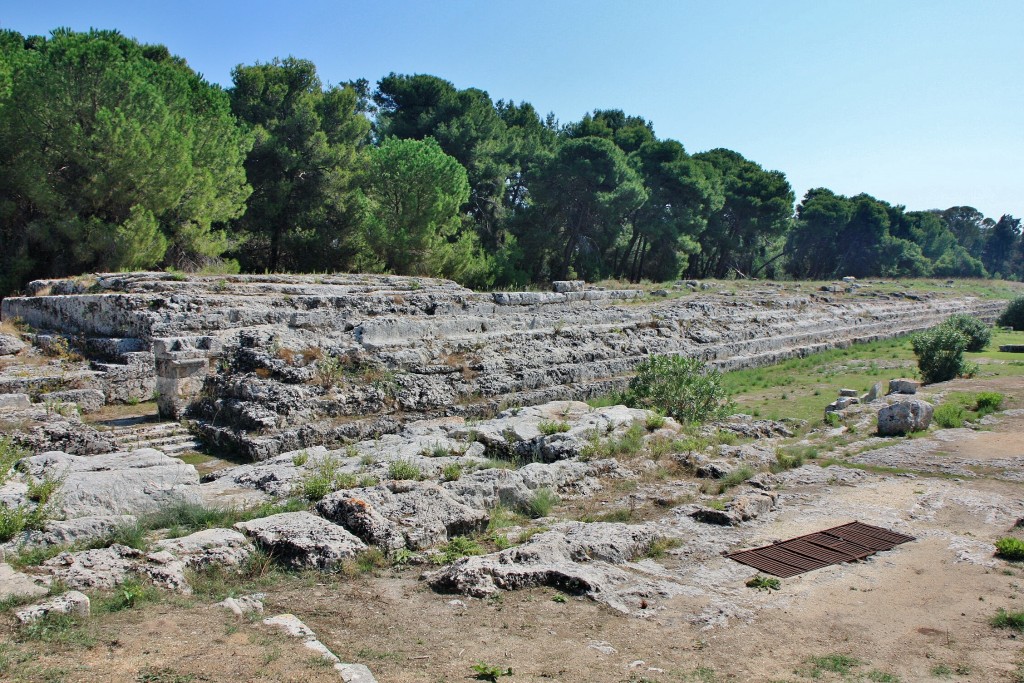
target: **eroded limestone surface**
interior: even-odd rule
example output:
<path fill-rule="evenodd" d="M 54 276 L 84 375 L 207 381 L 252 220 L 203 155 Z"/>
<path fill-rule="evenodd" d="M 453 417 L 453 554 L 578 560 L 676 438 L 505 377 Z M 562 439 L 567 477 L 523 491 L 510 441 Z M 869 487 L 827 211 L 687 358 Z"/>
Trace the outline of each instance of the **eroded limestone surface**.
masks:
<path fill-rule="evenodd" d="M 699 357 L 723 368 L 750 366 L 849 343 L 904 334 L 936 324 L 953 313 L 970 313 L 991 320 L 1004 303 L 956 296 L 872 294 L 870 287 L 826 293 L 768 283 L 733 292 L 693 292 L 682 284 L 651 297 L 640 289 L 610 290 L 575 284 L 566 291 L 477 293 L 445 280 L 374 275 L 182 277 L 165 273 L 102 274 L 93 281 L 40 281 L 29 286 L 35 296 L 6 298 L 1 306 L 4 319 L 18 317 L 34 328 L 73 335 L 106 362 L 93 364 L 94 382 L 112 400 L 140 382 L 138 368 L 148 363 L 165 416 L 192 415 L 209 441 L 261 460 L 292 450 L 397 431 L 403 421 L 395 412 L 421 417 L 494 413 L 503 404 L 533 405 L 559 398 L 583 398 L 621 387 L 635 364 L 652 353 L 676 353 Z"/>

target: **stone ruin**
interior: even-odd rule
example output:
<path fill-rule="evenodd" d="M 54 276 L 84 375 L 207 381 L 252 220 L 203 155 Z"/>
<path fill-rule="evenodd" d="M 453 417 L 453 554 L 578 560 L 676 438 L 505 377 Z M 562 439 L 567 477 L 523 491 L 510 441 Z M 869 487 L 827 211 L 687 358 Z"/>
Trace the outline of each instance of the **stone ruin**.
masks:
<path fill-rule="evenodd" d="M 741 292 L 694 291 L 697 284 L 681 282 L 653 297 L 642 290 L 587 287 L 580 281 L 557 283 L 556 291 L 475 292 L 445 280 L 377 275 L 184 277 L 166 273 L 132 273 L 30 283 L 29 296 L 6 298 L 2 303 L 3 320 L 17 318 L 36 330 L 38 344 L 63 334 L 92 361 L 74 386 L 100 389 L 110 403 L 156 398 L 163 418 L 191 418 L 206 441 L 258 460 L 302 447 L 336 444 L 370 435 L 396 431 L 403 422 L 434 417 L 492 415 L 503 407 L 602 395 L 623 387 L 636 364 L 651 354 L 681 354 L 700 358 L 723 370 L 767 364 L 821 350 L 910 333 L 932 326 L 954 313 L 968 313 L 990 321 L 1002 310 L 1002 302 L 982 299 L 874 294 L 867 287 L 847 296 L 768 284 Z M 0 391 L 33 391 L 31 380 L 0 378 Z"/>
<path fill-rule="evenodd" d="M 61 481 L 55 519 L 0 546 L 0 554 L 39 546 L 66 549 L 26 575 L 0 562 L 0 594 L 42 595 L 52 583 L 77 591 L 110 588 L 135 575 L 170 590 L 190 592 L 186 571 L 211 565 L 238 566 L 260 548 L 292 567 L 332 570 L 374 546 L 393 558 L 408 553 L 427 563 L 445 542 L 485 529 L 496 507 L 527 510 L 542 492 L 572 500 L 585 499 L 615 480 L 634 481 L 659 465 L 649 459 L 620 461 L 601 448 L 643 426 L 642 442 L 668 444 L 684 433 L 675 421 L 623 406 L 592 408 L 579 400 L 623 389 L 634 366 L 652 354 L 686 354 L 725 370 L 767 364 L 829 348 L 902 335 L 935 325 L 956 312 L 993 320 L 1003 302 L 943 296 L 804 291 L 797 285 L 760 284 L 738 293 L 687 281 L 655 292 L 558 283 L 553 291 L 475 293 L 449 281 L 376 275 L 183 277 L 164 273 L 131 273 L 32 283 L 29 295 L 2 301 L 3 321 L 19 320 L 33 330 L 23 336 L 43 348 L 76 350 L 86 361 L 0 366 L 0 418 L 38 425 L 21 439 L 33 452 L 0 489 L 0 505 L 30 507 L 29 486 L 57 475 Z M 785 424 L 735 416 L 708 429 L 754 439 L 755 443 L 665 454 L 674 467 L 706 480 L 724 480 L 734 473 L 758 471 L 731 489 L 729 501 L 712 500 L 691 480 L 646 494 L 666 513 L 657 521 L 634 523 L 545 519 L 542 527 L 505 529 L 506 549 L 451 562 L 423 576 L 435 590 L 475 596 L 543 584 L 590 597 L 624 613 L 647 616 L 649 604 L 695 591 L 701 580 L 690 568 L 669 573 L 647 555 L 664 538 L 717 554 L 741 537 L 731 531 L 779 509 L 778 484 L 863 477 L 864 473 L 833 467 L 773 474 L 773 439 L 794 436 Z M 102 404 L 146 401 L 155 395 L 163 418 L 182 420 L 215 451 L 232 451 L 245 462 L 200 475 L 165 446 L 146 448 L 93 428 L 59 409 L 67 400 L 88 411 Z M 308 507 L 153 543 L 144 551 L 118 544 L 77 550 L 175 502 L 220 506 L 252 506 L 298 496 L 309 499 Z M 373 680 L 367 670 L 339 662 L 305 626 L 294 633 L 332 662 L 346 680 Z M 71 593 L 25 610 L 25 620 L 53 610 L 88 610 L 88 602 Z M 333 489 L 315 500 L 302 487 L 329 471 Z M 868 395 L 840 397 L 868 403 L 881 395 L 877 386 Z M 1 340 L 17 355 L 21 340 Z M 245 597 L 224 606 L 241 613 Z"/>

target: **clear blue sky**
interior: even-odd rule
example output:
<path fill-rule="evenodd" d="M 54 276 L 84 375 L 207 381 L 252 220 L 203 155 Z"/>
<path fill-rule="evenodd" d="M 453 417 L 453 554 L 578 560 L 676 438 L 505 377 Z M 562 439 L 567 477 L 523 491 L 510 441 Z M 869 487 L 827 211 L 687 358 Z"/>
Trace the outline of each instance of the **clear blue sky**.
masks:
<path fill-rule="evenodd" d="M 435 74 L 463 87 L 483 88 L 495 99 L 525 100 L 567 123 L 596 108 L 618 108 L 651 120 L 659 137 L 678 138 L 690 152 L 726 146 L 767 167 L 785 172 L 799 197 L 810 187 L 824 186 L 845 194 L 867 193 L 914 210 L 968 204 L 995 218 L 1005 212 L 1024 217 L 1024 52 L 1019 41 L 1024 24 L 1024 0 L 771 0 L 729 1 L 473 0 L 280 1 L 58 2 L 35 0 L 8 3 L 0 13 L 0 26 L 28 34 L 46 34 L 57 26 L 115 28 L 144 42 L 163 43 L 212 81 L 229 86 L 232 66 L 291 55 L 314 60 L 325 82 L 363 78 L 373 82 L 390 72 Z"/>

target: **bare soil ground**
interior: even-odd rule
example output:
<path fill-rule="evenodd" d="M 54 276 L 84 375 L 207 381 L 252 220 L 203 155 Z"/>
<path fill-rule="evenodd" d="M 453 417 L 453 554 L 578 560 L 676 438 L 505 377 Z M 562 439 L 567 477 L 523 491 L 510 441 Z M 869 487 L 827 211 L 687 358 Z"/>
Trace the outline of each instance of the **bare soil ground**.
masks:
<path fill-rule="evenodd" d="M 434 593 L 418 577 L 426 568 L 387 569 L 358 577 L 294 575 L 265 586 L 267 613 L 294 612 L 343 660 L 366 663 L 382 683 L 434 683 L 472 680 L 477 661 L 514 671 L 504 682 L 828 681 L 1021 681 L 1024 652 L 1014 632 L 993 628 L 988 622 L 998 609 L 1024 610 L 1024 568 L 993 557 L 993 542 L 1004 535 L 1024 535 L 1014 524 L 1024 513 L 1024 488 L 1015 478 L 1024 449 L 1023 377 L 1001 377 L 988 380 L 959 380 L 931 387 L 929 393 L 989 390 L 1007 394 L 1006 412 L 984 431 L 946 430 L 857 455 L 861 458 L 900 456 L 901 471 L 838 471 L 852 476 L 815 476 L 815 464 L 789 473 L 779 510 L 737 529 L 698 525 L 665 510 L 662 521 L 669 530 L 696 528 L 692 541 L 658 560 L 663 570 L 687 587 L 681 596 L 651 603 L 646 618 L 627 616 L 588 600 L 549 589 L 531 589 L 484 599 Z M 255 620 L 235 618 L 206 598 L 169 598 L 131 610 L 95 616 L 87 628 L 90 642 L 52 643 L 25 640 L 0 648 L 0 656 L 32 659 L 17 668 L 23 680 L 112 681 L 297 681 L 339 680 L 296 641 L 280 635 Z M 782 581 L 780 591 L 755 591 L 744 584 L 756 572 L 719 555 L 722 550 L 752 547 L 856 520 L 910 533 L 918 539 L 857 564 L 829 567 Z M 973 476 L 953 476 L 930 467 L 936 458 Z M 2 625 L 3 639 L 21 639 L 7 614 Z M 990 469 L 976 467 L 985 460 L 1002 464 Z"/>

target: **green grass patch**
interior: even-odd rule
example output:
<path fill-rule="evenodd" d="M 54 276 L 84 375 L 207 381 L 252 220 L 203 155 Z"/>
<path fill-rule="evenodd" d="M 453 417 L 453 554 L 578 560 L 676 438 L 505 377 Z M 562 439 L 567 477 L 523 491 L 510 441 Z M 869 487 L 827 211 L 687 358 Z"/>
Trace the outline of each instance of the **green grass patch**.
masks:
<path fill-rule="evenodd" d="M 934 422 L 943 428 L 958 428 L 963 426 L 966 418 L 966 412 L 963 406 L 956 403 L 945 403 L 935 408 L 933 415 Z"/>
<path fill-rule="evenodd" d="M 990 625 L 997 628 L 1011 629 L 1020 632 L 1024 632 L 1024 611 L 1009 612 L 1001 607 L 994 616 L 990 620 Z"/>
<path fill-rule="evenodd" d="M 537 490 L 528 502 L 526 512 L 530 517 L 535 519 L 549 516 L 552 508 L 560 502 L 559 497 L 549 488 L 545 487 Z"/>
<path fill-rule="evenodd" d="M 569 423 L 562 421 L 557 421 L 543 420 L 538 423 L 538 429 L 543 435 L 548 436 L 569 431 L 570 427 Z"/>

